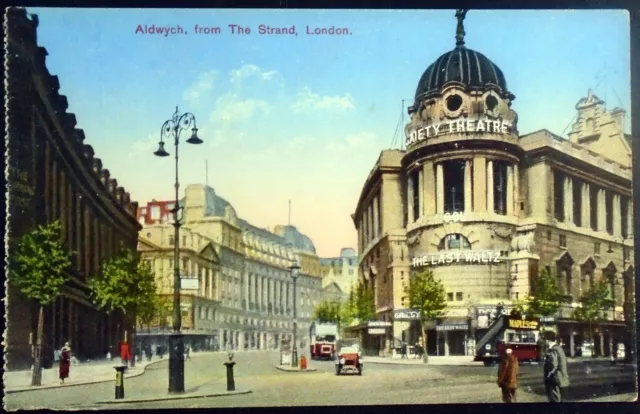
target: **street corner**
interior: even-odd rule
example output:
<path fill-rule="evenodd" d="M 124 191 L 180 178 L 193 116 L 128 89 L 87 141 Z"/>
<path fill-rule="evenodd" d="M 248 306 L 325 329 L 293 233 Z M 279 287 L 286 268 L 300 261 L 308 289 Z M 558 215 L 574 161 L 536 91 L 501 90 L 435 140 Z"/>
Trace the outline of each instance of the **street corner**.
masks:
<path fill-rule="evenodd" d="M 96 404 L 101 404 L 105 405 L 112 404 L 126 404 L 143 403 L 165 401 L 179 400 L 192 399 L 209 398 L 230 396 L 248 394 L 254 392 L 250 389 L 238 389 L 240 390 L 228 391 L 216 391 L 194 392 L 190 393 L 186 392 L 183 394 L 168 394 L 152 396 L 148 396 L 137 398 L 127 398 L 96 401 Z"/>
<path fill-rule="evenodd" d="M 288 372 L 317 372 L 317 368 L 313 368 L 299 369 L 301 368 L 287 366 L 273 365 L 274 367 L 275 368 L 281 371 Z"/>

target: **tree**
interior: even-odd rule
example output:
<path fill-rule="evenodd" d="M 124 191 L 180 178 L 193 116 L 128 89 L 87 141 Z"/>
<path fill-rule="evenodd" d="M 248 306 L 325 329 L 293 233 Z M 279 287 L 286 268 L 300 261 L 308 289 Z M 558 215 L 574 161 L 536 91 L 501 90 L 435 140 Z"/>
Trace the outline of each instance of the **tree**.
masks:
<path fill-rule="evenodd" d="M 527 299 L 515 303 L 513 313 L 520 314 L 526 314 L 534 316 L 545 317 L 554 316 L 558 311 L 561 305 L 561 295 L 554 275 L 550 270 L 544 269 L 539 272 L 537 280 L 534 281 L 530 294 Z"/>
<path fill-rule="evenodd" d="M 141 260 L 137 252 L 126 249 L 118 255 L 103 262 L 101 275 L 89 279 L 89 285 L 94 303 L 100 308 L 110 313 L 117 310 L 123 313 L 126 322 L 134 322 L 131 324 L 135 330 L 135 315 L 140 312 L 147 313 L 155 309 L 156 293 L 157 288 L 154 275 L 149 264 Z M 127 338 L 127 333 L 125 329 L 125 342 Z"/>
<path fill-rule="evenodd" d="M 375 318 L 376 317 L 374 292 L 373 287 L 368 286 L 363 282 L 359 282 L 356 288 L 354 298 L 354 316 L 358 319 L 359 323 L 364 323 Z"/>
<path fill-rule="evenodd" d="M 409 284 L 405 286 L 405 294 L 408 295 L 410 307 L 420 313 L 421 330 L 423 343 L 426 351 L 427 341 L 426 325 L 439 317 L 447 306 L 446 293 L 443 284 L 439 281 L 435 279 L 433 273 L 429 268 L 422 272 L 414 274 L 410 277 Z M 424 352 L 424 362 L 428 363 L 428 357 L 427 352 Z"/>
<path fill-rule="evenodd" d="M 598 322 L 602 317 L 602 313 L 607 307 L 610 301 L 609 298 L 609 288 L 607 279 L 603 277 L 589 289 L 586 295 L 583 296 L 580 301 L 580 306 L 574 312 L 574 317 L 580 321 L 588 324 L 589 328 L 589 338 L 592 343 L 593 339 L 593 324 Z"/>
<path fill-rule="evenodd" d="M 25 296 L 39 304 L 39 310 L 36 339 L 36 343 L 32 350 L 34 358 L 34 368 L 32 374 L 32 386 L 41 386 L 41 357 L 44 316 L 44 306 L 51 304 L 60 294 L 63 287 L 69 279 L 69 270 L 71 266 L 71 258 L 74 253 L 64 249 L 60 240 L 61 226 L 59 221 L 55 221 L 48 224 L 39 226 L 31 232 L 23 236 L 14 254 L 10 256 L 10 282 L 20 290 Z"/>

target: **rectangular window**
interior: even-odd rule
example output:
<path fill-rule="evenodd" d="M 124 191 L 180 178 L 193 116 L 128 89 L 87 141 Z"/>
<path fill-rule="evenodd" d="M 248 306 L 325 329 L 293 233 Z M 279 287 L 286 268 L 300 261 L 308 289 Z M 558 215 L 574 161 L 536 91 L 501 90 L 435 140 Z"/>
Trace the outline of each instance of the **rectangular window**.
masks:
<path fill-rule="evenodd" d="M 594 185 L 590 185 L 589 195 L 590 199 L 589 205 L 590 209 L 590 222 L 592 230 L 596 231 L 598 227 L 598 193 L 599 189 Z"/>
<path fill-rule="evenodd" d="M 412 203 L 414 221 L 421 217 L 419 207 L 420 190 L 419 185 L 419 170 L 415 170 L 411 175 L 411 181 L 413 193 L 413 198 Z"/>
<path fill-rule="evenodd" d="M 560 236 L 559 234 L 559 243 L 560 247 L 565 247 L 566 249 L 566 235 L 561 234 Z"/>
<path fill-rule="evenodd" d="M 464 211 L 464 169 L 466 164 L 464 160 L 450 160 L 442 163 L 444 187 L 444 207 L 445 213 L 459 212 Z"/>
<path fill-rule="evenodd" d="M 630 250 L 627 246 L 623 247 L 623 260 L 628 261 L 629 261 L 630 257 Z"/>
<path fill-rule="evenodd" d="M 553 173 L 554 209 L 554 217 L 559 221 L 565 221 L 564 212 L 564 203 L 565 199 L 564 195 L 565 191 L 564 184 L 565 175 L 560 171 L 554 170 Z"/>
<path fill-rule="evenodd" d="M 574 178 L 573 177 L 572 185 L 573 207 L 572 205 L 573 211 L 573 223 L 578 226 L 580 226 L 582 221 L 581 214 L 582 216 L 582 182 Z"/>
<path fill-rule="evenodd" d="M 551 231 L 547 231 L 547 239 L 549 242 L 552 238 L 552 233 Z"/>
<path fill-rule="evenodd" d="M 160 206 L 155 205 L 151 207 L 151 219 L 153 220 L 159 220 L 161 215 Z"/>
<path fill-rule="evenodd" d="M 595 254 L 599 255 L 601 250 L 601 244 L 599 242 L 595 242 L 597 243 L 594 243 L 594 254 Z"/>
<path fill-rule="evenodd" d="M 606 223 L 606 230 L 609 234 L 613 234 L 613 195 L 611 191 L 605 191 L 605 201 Z"/>
<path fill-rule="evenodd" d="M 456 301 L 462 301 L 463 299 L 463 293 L 461 292 L 457 292 L 456 295 Z"/>
<path fill-rule="evenodd" d="M 629 201 L 628 197 L 624 196 L 620 196 L 621 217 L 621 233 L 624 238 L 626 238 L 629 236 L 628 229 L 628 218 Z"/>
<path fill-rule="evenodd" d="M 452 300 L 453 302 L 454 296 L 453 292 L 448 292 L 447 295 L 447 300 L 451 302 Z"/>
<path fill-rule="evenodd" d="M 494 212 L 502 215 L 506 215 L 507 205 L 507 173 L 508 165 L 502 161 L 493 161 L 494 193 Z"/>

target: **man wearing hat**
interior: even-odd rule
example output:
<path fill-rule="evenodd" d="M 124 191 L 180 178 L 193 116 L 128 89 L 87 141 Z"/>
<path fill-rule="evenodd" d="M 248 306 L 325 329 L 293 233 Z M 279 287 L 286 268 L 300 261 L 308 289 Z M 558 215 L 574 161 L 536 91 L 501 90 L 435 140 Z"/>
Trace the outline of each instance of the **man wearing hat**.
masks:
<path fill-rule="evenodd" d="M 567 367 L 567 361 L 565 353 L 561 346 L 558 344 L 555 332 L 551 331 L 544 331 L 544 337 L 548 347 L 548 351 L 545 356 L 544 371 L 544 382 L 549 402 L 557 403 L 562 402 L 562 388 L 569 387 L 569 381 Z"/>
<path fill-rule="evenodd" d="M 518 359 L 513 354 L 511 348 L 507 348 L 504 354 L 498 370 L 497 384 L 502 389 L 502 398 L 504 403 L 516 403 L 516 392 L 518 385 Z"/>

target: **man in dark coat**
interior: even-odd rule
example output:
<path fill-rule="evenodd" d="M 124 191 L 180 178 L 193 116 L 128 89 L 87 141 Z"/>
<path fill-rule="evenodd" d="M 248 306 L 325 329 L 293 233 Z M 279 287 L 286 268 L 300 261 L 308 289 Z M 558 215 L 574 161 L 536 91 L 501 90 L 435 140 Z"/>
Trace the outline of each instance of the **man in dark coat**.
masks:
<path fill-rule="evenodd" d="M 547 330 L 544 334 L 548 347 L 548 351 L 545 356 L 544 369 L 544 382 L 549 402 L 557 403 L 562 402 L 562 388 L 569 387 L 569 381 L 567 367 L 567 361 L 565 353 L 561 346 L 557 342 L 557 338 L 555 332 Z"/>
<path fill-rule="evenodd" d="M 513 349 L 507 348 L 499 367 L 498 372 L 497 384 L 502 389 L 502 398 L 504 403 L 516 403 L 516 392 L 518 385 L 518 359 L 513 355 L 512 350 Z"/>

